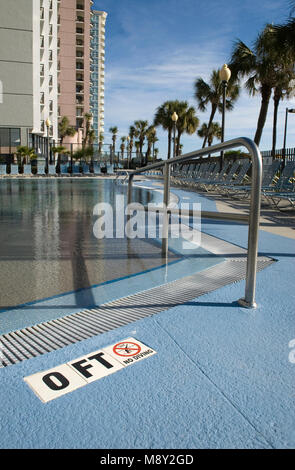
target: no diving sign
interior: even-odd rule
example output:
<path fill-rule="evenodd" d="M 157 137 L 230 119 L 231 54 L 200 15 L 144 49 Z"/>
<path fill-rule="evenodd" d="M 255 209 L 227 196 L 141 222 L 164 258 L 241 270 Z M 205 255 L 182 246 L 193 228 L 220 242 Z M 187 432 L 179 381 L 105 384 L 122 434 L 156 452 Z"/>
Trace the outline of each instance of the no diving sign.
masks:
<path fill-rule="evenodd" d="M 137 362 L 155 354 L 155 351 L 134 338 L 129 338 L 125 340 L 97 351 L 95 351 L 84 356 L 46 371 L 40 372 L 24 378 L 24 380 L 44 404 L 50 401 L 100 379 Z"/>
<path fill-rule="evenodd" d="M 126 342 L 120 342 L 122 343 L 117 343 L 113 348 L 114 353 L 119 356 L 124 357 L 128 357 L 137 355 L 141 350 L 141 348 L 138 343 Z"/>

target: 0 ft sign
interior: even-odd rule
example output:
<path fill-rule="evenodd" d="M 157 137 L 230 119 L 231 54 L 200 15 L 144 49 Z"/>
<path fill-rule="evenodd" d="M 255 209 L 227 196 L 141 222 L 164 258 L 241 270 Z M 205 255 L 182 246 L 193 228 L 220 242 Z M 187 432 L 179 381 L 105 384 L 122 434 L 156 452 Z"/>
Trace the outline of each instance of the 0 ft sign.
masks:
<path fill-rule="evenodd" d="M 46 371 L 40 372 L 24 378 L 24 380 L 44 404 L 50 401 L 100 379 L 106 376 L 116 372 L 149 356 L 156 354 L 154 350 L 133 338 L 128 339 L 107 347 L 107 348 L 93 352 L 87 355 L 74 360 Z"/>

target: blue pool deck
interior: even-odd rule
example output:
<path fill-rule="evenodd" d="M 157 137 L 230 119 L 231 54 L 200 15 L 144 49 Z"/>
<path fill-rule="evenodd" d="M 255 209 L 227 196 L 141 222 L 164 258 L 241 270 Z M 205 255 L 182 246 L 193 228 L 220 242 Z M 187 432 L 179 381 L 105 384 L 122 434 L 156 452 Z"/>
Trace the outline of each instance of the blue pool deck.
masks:
<path fill-rule="evenodd" d="M 1 409 L 0 414 L 0 448 L 27 449 L 187 449 L 220 448 L 266 449 L 295 447 L 295 364 L 289 361 L 290 343 L 295 337 L 295 294 L 293 286 L 295 275 L 295 238 L 280 236 L 260 229 L 259 253 L 278 260 L 257 274 L 256 310 L 241 308 L 236 301 L 243 296 L 245 281 L 237 282 L 155 315 L 55 351 L 0 370 Z M 23 380 L 27 376 L 50 369 L 130 337 L 135 338 L 156 351 L 155 355 L 47 403 L 42 403 Z M 242 247 L 247 248 L 247 226 L 243 224 L 202 220 L 202 232 Z M 171 189 L 180 200 L 202 202 L 204 210 L 215 210 L 215 203 L 194 193 Z M 128 281 L 121 279 L 121 291 L 124 296 L 144 283 L 139 274 Z M 2 312 L 3 332 L 22 327 L 22 315 L 11 321 L 8 312 Z M 69 296 L 69 307 L 64 306 L 63 315 L 74 312 Z M 55 302 L 59 305 L 61 299 L 47 299 L 43 307 Z M 159 270 L 155 270 L 150 277 L 158 281 Z M 45 321 L 47 317 L 46 308 L 41 309 Z M 114 289 L 116 284 L 112 283 L 107 287 Z M 182 264 L 175 262 L 175 269 Z"/>

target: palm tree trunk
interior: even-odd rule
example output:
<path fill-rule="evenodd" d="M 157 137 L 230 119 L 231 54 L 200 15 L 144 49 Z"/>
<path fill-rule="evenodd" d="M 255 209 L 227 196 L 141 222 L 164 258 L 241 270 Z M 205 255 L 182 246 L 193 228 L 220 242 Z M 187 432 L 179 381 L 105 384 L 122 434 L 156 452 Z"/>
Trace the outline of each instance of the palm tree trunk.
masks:
<path fill-rule="evenodd" d="M 213 104 L 212 103 L 212 107 L 210 116 L 208 124 L 208 131 L 206 136 L 205 136 L 202 148 L 205 148 L 207 142 L 208 136 L 210 129 L 210 127 L 212 123 L 217 109 L 217 105 Z"/>
<path fill-rule="evenodd" d="M 262 85 L 261 92 L 262 98 L 260 111 L 258 120 L 257 125 L 257 129 L 255 134 L 254 141 L 255 142 L 257 146 L 259 146 L 263 130 L 266 120 L 271 93 L 272 89 L 267 85 Z"/>
<path fill-rule="evenodd" d="M 277 135 L 277 118 L 279 105 L 281 97 L 281 96 L 276 87 L 274 94 L 274 105 L 273 124 L 273 128 L 272 147 L 272 158 L 275 158 L 276 145 Z"/>
<path fill-rule="evenodd" d="M 176 140 L 176 156 L 178 156 L 180 151 L 180 141 L 182 133 L 178 130 L 178 132 Z"/>

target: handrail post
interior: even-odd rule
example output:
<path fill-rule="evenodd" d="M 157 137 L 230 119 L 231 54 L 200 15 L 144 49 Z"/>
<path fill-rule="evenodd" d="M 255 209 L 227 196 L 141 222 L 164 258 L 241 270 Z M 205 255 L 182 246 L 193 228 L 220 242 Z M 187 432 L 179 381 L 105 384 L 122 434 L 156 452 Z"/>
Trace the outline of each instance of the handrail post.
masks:
<path fill-rule="evenodd" d="M 134 175 L 132 174 L 129 175 L 128 186 L 127 199 L 127 203 L 128 205 L 131 204 L 132 200 L 132 193 L 133 181 Z"/>
<path fill-rule="evenodd" d="M 162 234 L 162 257 L 167 258 L 168 254 L 168 245 L 169 223 L 169 216 L 167 210 L 170 200 L 170 164 L 167 162 L 165 162 L 164 171 L 164 183 L 163 206 L 163 211 Z"/>
<path fill-rule="evenodd" d="M 246 278 L 245 297 L 238 301 L 241 306 L 249 308 L 256 308 L 255 296 L 257 267 L 258 247 L 258 240 L 260 220 L 261 193 L 262 177 L 262 159 L 261 154 L 256 144 L 252 142 L 247 146 L 252 156 L 252 162 L 253 166 L 252 171 L 251 197 L 250 208 L 248 234 L 248 243 L 247 266 Z"/>
<path fill-rule="evenodd" d="M 167 258 L 168 252 L 169 215 L 167 209 L 169 204 L 170 190 L 170 173 L 171 165 L 191 160 L 192 158 L 201 157 L 221 150 L 223 151 L 242 146 L 245 146 L 251 154 L 253 166 L 252 173 L 251 196 L 249 220 L 248 239 L 247 268 L 245 293 L 245 297 L 237 301 L 241 306 L 249 308 L 256 308 L 255 297 L 256 275 L 257 268 L 258 242 L 261 196 L 262 172 L 262 158 L 258 147 L 251 139 L 244 137 L 240 137 L 223 143 L 208 147 L 173 158 L 168 161 L 151 164 L 146 167 L 138 169 L 129 175 L 128 194 L 128 204 L 131 204 L 132 183 L 132 179 L 134 175 L 142 172 L 165 167 L 164 168 L 163 224 L 162 237 L 162 256 Z"/>

